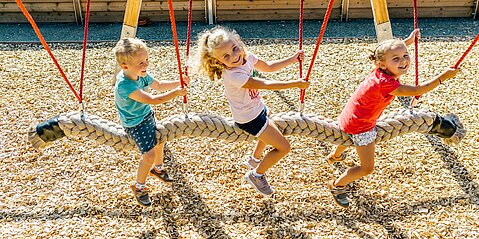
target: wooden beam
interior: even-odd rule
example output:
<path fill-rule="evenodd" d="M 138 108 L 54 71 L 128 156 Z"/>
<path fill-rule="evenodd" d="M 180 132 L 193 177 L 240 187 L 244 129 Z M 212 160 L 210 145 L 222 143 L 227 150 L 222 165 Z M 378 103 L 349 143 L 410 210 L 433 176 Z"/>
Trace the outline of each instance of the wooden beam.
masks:
<path fill-rule="evenodd" d="M 216 9 L 217 8 L 216 5 L 217 5 L 216 0 L 205 0 L 205 19 L 207 24 L 215 24 L 217 20 Z"/>
<path fill-rule="evenodd" d="M 342 0 L 341 5 L 341 21 L 348 21 L 349 19 L 349 0 Z"/>
<path fill-rule="evenodd" d="M 136 35 L 137 28 L 138 22 L 141 6 L 142 0 L 127 0 L 127 4 L 126 6 L 124 18 L 120 39 L 125 38 L 134 38 Z M 116 81 L 116 75 L 120 72 L 121 68 L 117 65 L 115 69 L 115 72 L 112 78 L 112 85 L 114 85 Z"/>
<path fill-rule="evenodd" d="M 393 38 L 391 26 L 388 13 L 387 4 L 386 0 L 371 0 L 371 2 L 373 13 L 376 30 L 378 43 L 379 42 L 381 42 L 385 40 L 391 39 Z"/>
<path fill-rule="evenodd" d="M 479 19 L 479 15 L 478 17 L 479 11 L 479 0 L 476 0 L 476 5 L 474 15 L 474 20 L 475 20 Z"/>
<path fill-rule="evenodd" d="M 127 0 L 122 30 L 120 38 L 135 37 L 136 35 L 137 28 L 138 22 L 141 6 L 142 0 Z"/>
<path fill-rule="evenodd" d="M 80 0 L 73 0 L 73 5 L 75 16 L 76 21 L 77 25 L 81 25 L 83 21 L 81 5 Z"/>

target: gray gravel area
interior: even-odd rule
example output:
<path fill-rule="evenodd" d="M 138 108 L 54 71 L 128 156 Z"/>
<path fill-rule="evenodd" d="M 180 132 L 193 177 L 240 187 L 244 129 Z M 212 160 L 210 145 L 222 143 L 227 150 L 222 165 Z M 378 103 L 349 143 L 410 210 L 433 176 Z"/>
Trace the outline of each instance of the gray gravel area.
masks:
<path fill-rule="evenodd" d="M 298 37 L 298 21 L 257 21 L 255 22 L 221 22 L 220 24 L 237 30 L 240 35 L 245 39 L 259 38 L 264 39 L 279 38 L 294 39 Z M 471 18 L 436 18 L 434 19 L 419 19 L 419 26 L 422 30 L 422 36 L 438 37 L 473 36 L 479 32 L 479 21 L 475 21 Z M 342 38 L 375 37 L 375 32 L 373 19 L 356 19 L 346 22 L 342 22 L 338 20 L 333 20 L 329 22 L 325 35 L 326 38 Z M 56 24 L 38 24 L 43 35 L 48 42 L 78 42 L 83 40 L 83 26 L 72 23 L 61 23 Z M 6 43 L 19 42 L 39 42 L 29 23 L 23 24 L 0 24 L 0 42 Z M 89 23 L 89 41 L 116 41 L 120 36 L 122 23 Z M 138 28 L 137 37 L 151 41 L 172 39 L 170 23 L 166 22 L 152 23 Z M 413 27 L 413 19 L 391 19 L 392 28 L 395 36 L 402 37 L 410 33 Z M 304 21 L 304 38 L 316 38 L 322 25 L 322 21 Z M 193 26 L 192 34 L 195 39 L 198 32 L 212 26 L 201 22 L 195 22 Z M 177 22 L 178 39 L 185 39 L 187 26 L 186 22 Z"/>

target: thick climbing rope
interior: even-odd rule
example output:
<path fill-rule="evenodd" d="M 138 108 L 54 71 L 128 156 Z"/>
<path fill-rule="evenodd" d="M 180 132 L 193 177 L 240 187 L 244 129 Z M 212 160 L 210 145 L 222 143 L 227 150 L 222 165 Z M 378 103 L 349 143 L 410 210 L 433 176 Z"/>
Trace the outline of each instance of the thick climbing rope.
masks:
<path fill-rule="evenodd" d="M 65 82 L 67 83 L 70 89 L 73 93 L 80 103 L 82 103 L 82 99 L 75 89 L 73 87 L 56 59 L 51 51 L 51 50 L 46 42 L 34 20 L 25 7 L 21 0 L 16 0 L 16 2 L 20 9 L 31 25 L 36 34 L 40 41 L 58 69 Z"/>
<path fill-rule="evenodd" d="M 180 57 L 178 40 L 176 27 L 176 23 L 174 13 L 173 4 L 173 0 L 168 0 L 168 4 L 169 10 L 170 20 L 173 38 L 175 46 L 176 55 L 178 68 L 181 85 L 183 89 L 186 85 L 183 78 L 183 75 L 181 67 L 181 61 Z M 186 109 L 187 98 L 186 94 L 184 97 L 183 95 L 183 100 L 184 108 Z"/>
<path fill-rule="evenodd" d="M 75 137 L 82 136 L 117 149 L 127 151 L 136 148 L 135 143 L 125 132 L 122 126 L 94 115 L 83 116 L 78 112 L 71 112 L 62 114 L 40 124 L 29 132 L 29 142 L 36 148 L 41 148 L 54 141 L 64 136 Z M 445 143 L 459 143 L 466 133 L 459 120 L 455 115 L 440 116 L 432 112 L 421 110 L 411 114 L 405 109 L 385 115 L 378 120 L 376 128 L 378 135 L 375 142 L 382 142 L 403 134 L 414 132 L 438 135 L 444 139 Z M 219 116 L 204 114 L 192 114 L 188 115 L 177 115 L 158 121 L 156 127 L 157 131 L 156 135 L 158 143 L 169 141 L 182 137 L 200 136 L 221 139 L 228 141 L 252 141 L 255 137 L 246 133 L 235 125 L 232 118 L 224 118 Z M 352 142 L 348 134 L 340 130 L 337 122 L 323 117 L 310 114 L 301 115 L 295 112 L 273 114 L 271 118 L 283 135 L 300 135 L 335 144 L 349 146 Z"/>
<path fill-rule="evenodd" d="M 457 69 L 464 59 L 472 49 L 479 39 L 479 33 L 478 33 L 471 43 L 470 45 L 460 58 L 453 67 L 453 68 Z"/>
<path fill-rule="evenodd" d="M 330 0 L 328 4 L 328 6 L 325 15 L 317 40 L 314 52 L 306 75 L 305 80 L 308 81 L 311 73 L 312 68 L 313 68 L 316 57 L 319 50 L 319 47 L 321 43 L 323 37 L 330 17 L 333 6 L 334 0 Z M 304 108 L 304 105 L 305 91 L 303 88 L 300 92 L 300 101 L 301 105 L 300 110 Z M 302 28 L 302 23 L 301 26 Z"/>

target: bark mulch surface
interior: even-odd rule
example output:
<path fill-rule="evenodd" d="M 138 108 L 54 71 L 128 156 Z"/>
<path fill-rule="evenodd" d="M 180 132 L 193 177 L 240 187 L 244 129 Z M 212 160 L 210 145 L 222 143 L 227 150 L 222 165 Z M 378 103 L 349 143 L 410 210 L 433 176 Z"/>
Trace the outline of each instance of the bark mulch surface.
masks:
<path fill-rule="evenodd" d="M 276 192 L 274 197 L 263 198 L 242 179 L 246 170 L 239 163 L 252 152 L 253 142 L 229 142 L 208 138 L 180 138 L 166 144 L 165 167 L 176 180 L 170 187 L 151 177 L 147 183 L 154 189 L 152 194 L 154 205 L 148 210 L 138 206 L 128 186 L 134 181 L 139 159 L 138 151 L 124 153 L 81 137 L 60 139 L 41 151 L 36 151 L 27 141 L 27 134 L 31 127 L 60 113 L 78 110 L 79 105 L 41 44 L 0 44 L 0 189 L 0 238 L 226 238 L 479 238 L 479 127 L 477 115 L 479 111 L 479 51 L 477 47 L 468 55 L 458 76 L 421 97 L 419 107 L 441 114 L 456 113 L 469 132 L 460 144 L 452 147 L 444 145 L 436 137 L 413 133 L 394 138 L 377 146 L 375 172 L 354 183 L 351 209 L 344 210 L 335 205 L 326 185 L 328 179 L 337 176 L 348 167 L 359 164 L 357 154 L 350 148 L 346 162 L 335 166 L 325 163 L 324 158 L 335 146 L 307 138 L 289 137 L 293 150 L 268 172 L 268 177 Z M 326 39 L 321 46 L 311 78 L 312 84 L 306 94 L 306 112 L 336 119 L 349 97 L 373 66 L 366 60 L 370 49 L 374 49 L 374 41 L 365 39 Z M 113 43 L 88 44 L 83 97 L 89 113 L 119 123 L 113 97 L 112 77 L 116 63 L 112 55 Z M 470 44 L 471 38 L 427 38 L 420 42 L 420 81 L 427 81 L 453 64 Z M 190 111 L 231 117 L 221 81 L 214 82 L 200 76 L 194 76 L 189 93 Z M 177 79 L 176 57 L 171 42 L 150 42 L 150 73 L 158 79 Z M 81 44 L 52 44 L 53 51 L 73 85 L 78 89 L 81 64 Z M 274 40 L 246 40 L 247 49 L 266 61 L 293 55 L 298 42 Z M 298 109 L 299 89 L 279 91 L 263 91 L 262 96 L 273 113 Z M 158 119 L 182 113 L 181 98 L 154 107 Z M 290 80 L 299 77 L 296 64 L 275 73 L 263 74 L 267 79 Z M 304 45 L 308 64 L 315 45 L 310 41 Z M 409 75 L 402 77 L 402 82 L 414 84 L 414 68 L 412 64 Z M 398 99 L 385 112 L 404 107 Z"/>

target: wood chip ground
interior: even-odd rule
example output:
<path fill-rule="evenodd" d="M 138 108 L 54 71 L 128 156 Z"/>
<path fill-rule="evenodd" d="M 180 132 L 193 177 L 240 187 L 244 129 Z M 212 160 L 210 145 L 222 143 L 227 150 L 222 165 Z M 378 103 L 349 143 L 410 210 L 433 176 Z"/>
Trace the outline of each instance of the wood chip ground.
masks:
<path fill-rule="evenodd" d="M 41 45 L 31 44 L 16 45 L 2 44 L 0 48 L 0 222 L 0 238 L 479 238 L 479 137 L 479 47 L 474 48 L 462 65 L 462 72 L 455 78 L 422 97 L 419 107 L 442 114 L 455 113 L 460 117 L 468 133 L 460 145 L 453 147 L 444 146 L 437 138 L 418 134 L 410 134 L 390 140 L 377 147 L 375 173 L 355 182 L 352 207 L 347 210 L 336 207 L 326 186 L 326 181 L 359 161 L 353 149 L 344 164 L 333 168 L 323 160 L 332 149 L 332 145 L 305 138 L 289 137 L 293 150 L 267 174 L 277 193 L 271 198 L 263 198 L 244 182 L 243 176 L 246 171 L 239 163 L 252 152 L 253 143 L 232 143 L 206 138 L 183 138 L 167 143 L 166 167 L 177 180 L 169 187 L 150 177 L 147 183 L 155 189 L 152 194 L 154 205 L 151 209 L 143 209 L 134 201 L 128 185 L 134 180 L 139 158 L 138 152 L 121 153 L 105 145 L 99 145 L 85 138 L 64 138 L 37 152 L 27 141 L 27 133 L 31 127 L 60 113 L 78 110 L 79 105 Z M 365 39 L 326 39 L 321 46 L 311 77 L 312 85 L 306 93 L 306 111 L 335 119 L 350 96 L 372 67 L 367 58 L 370 49 L 374 48 L 374 41 Z M 112 76 L 116 64 L 112 54 L 113 43 L 88 44 L 83 96 L 89 113 L 119 123 L 113 97 Z M 420 82 L 430 79 L 455 62 L 469 45 L 471 38 L 428 38 L 420 42 Z M 221 81 L 213 82 L 203 77 L 195 76 L 188 95 L 190 111 L 231 117 Z M 150 74 L 159 79 L 178 79 L 175 55 L 172 42 L 150 42 Z M 247 49 L 266 61 L 293 55 L 298 42 L 282 40 L 246 40 Z M 52 50 L 72 83 L 78 90 L 81 62 L 81 44 L 52 44 Z M 299 89 L 265 92 L 261 95 L 272 112 L 297 110 Z M 157 119 L 182 113 L 181 98 L 155 107 Z M 298 78 L 298 68 L 295 64 L 275 73 L 263 74 L 267 78 L 282 80 Z M 309 40 L 304 47 L 308 66 L 315 44 Z M 414 69 L 411 65 L 410 73 L 400 80 L 414 85 Z M 387 111 L 403 106 L 399 100 L 395 100 Z"/>

